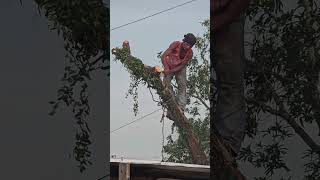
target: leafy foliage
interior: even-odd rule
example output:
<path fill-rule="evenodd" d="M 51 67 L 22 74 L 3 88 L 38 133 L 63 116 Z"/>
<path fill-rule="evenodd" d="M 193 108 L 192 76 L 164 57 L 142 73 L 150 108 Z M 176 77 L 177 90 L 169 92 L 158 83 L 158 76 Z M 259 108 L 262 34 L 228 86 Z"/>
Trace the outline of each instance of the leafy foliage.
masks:
<path fill-rule="evenodd" d="M 316 153 L 311 150 L 309 150 L 305 152 L 304 159 L 305 157 L 308 161 L 309 162 L 304 165 L 305 167 L 305 178 L 308 180 L 312 180 L 319 179 L 320 177 L 320 157 L 319 153 Z"/>
<path fill-rule="evenodd" d="M 249 121 L 250 125 L 247 130 L 248 137 L 252 138 L 249 145 L 241 150 L 239 159 L 246 161 L 258 168 L 264 167 L 266 176 L 255 179 L 274 179 L 275 172 L 279 172 L 284 170 L 290 173 L 290 166 L 284 160 L 290 149 L 286 148 L 285 142 L 294 135 L 303 139 L 310 149 L 304 159 L 312 158 L 306 165 L 306 179 L 316 179 L 320 176 L 317 175 L 319 159 L 319 147 L 304 128 L 306 124 L 318 124 L 319 129 L 320 92 L 319 85 L 320 64 L 319 55 L 319 28 L 320 22 L 319 16 L 320 11 L 317 5 L 318 1 L 298 0 L 292 10 L 284 6 L 282 1 L 276 0 L 259 0 L 252 3 L 246 15 L 248 24 L 251 31 L 247 36 L 250 41 L 245 44 L 248 51 L 247 70 L 245 75 Z M 256 139 L 261 139 L 258 143 Z M 264 122 L 267 118 L 268 123 Z"/>
<path fill-rule="evenodd" d="M 74 149 L 74 157 L 79 163 L 79 167 L 81 172 L 85 170 L 87 166 L 91 164 L 89 159 L 91 154 L 89 147 L 91 143 L 90 136 L 90 129 L 88 123 L 90 116 L 90 107 L 88 91 L 88 82 L 95 71 L 106 71 L 109 75 L 109 26 L 108 22 L 109 16 L 109 9 L 104 5 L 102 0 L 92 0 L 88 1 L 76 0 L 35 0 L 40 14 L 45 16 L 49 22 L 49 28 L 56 31 L 58 35 L 63 37 L 64 43 L 64 47 L 66 51 L 65 60 L 65 71 L 62 80 L 63 85 L 58 91 L 58 96 L 56 101 L 49 101 L 53 109 L 49 114 L 54 115 L 59 107 L 63 104 L 72 110 L 74 117 L 79 128 L 76 134 L 76 141 Z"/>
<path fill-rule="evenodd" d="M 130 49 L 124 48 L 114 48 L 113 47 L 112 52 L 115 56 L 114 60 L 116 61 L 120 61 L 128 71 L 130 74 L 131 79 L 130 86 L 130 87 L 126 96 L 127 98 L 129 95 L 133 96 L 134 101 L 133 110 L 136 116 L 137 115 L 139 105 L 138 100 L 138 89 L 139 85 L 144 85 L 157 91 L 159 96 L 163 95 L 164 93 L 164 89 L 159 74 L 150 73 L 150 69 L 146 69 L 144 63 L 139 59 L 130 55 Z M 164 107 L 168 106 L 163 102 L 167 100 L 165 99 L 160 100 L 158 104 Z"/>

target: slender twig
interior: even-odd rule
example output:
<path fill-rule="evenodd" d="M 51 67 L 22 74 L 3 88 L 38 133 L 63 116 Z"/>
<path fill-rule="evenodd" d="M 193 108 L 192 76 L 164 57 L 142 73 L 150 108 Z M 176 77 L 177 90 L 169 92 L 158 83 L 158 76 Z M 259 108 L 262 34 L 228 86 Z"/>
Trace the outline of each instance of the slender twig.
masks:
<path fill-rule="evenodd" d="M 154 102 L 160 103 L 160 101 L 155 100 L 155 99 L 151 90 L 149 86 L 148 88 Z"/>

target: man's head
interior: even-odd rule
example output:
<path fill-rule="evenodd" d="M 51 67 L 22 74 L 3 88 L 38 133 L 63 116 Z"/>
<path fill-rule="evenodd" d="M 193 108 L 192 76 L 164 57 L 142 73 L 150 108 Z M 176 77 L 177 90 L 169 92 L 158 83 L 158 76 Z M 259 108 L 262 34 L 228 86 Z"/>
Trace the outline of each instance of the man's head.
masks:
<path fill-rule="evenodd" d="M 193 46 L 196 42 L 196 37 L 191 33 L 187 33 L 189 34 L 184 35 L 184 39 L 181 41 L 183 41 L 182 46 L 184 49 L 188 49 L 193 47 Z"/>

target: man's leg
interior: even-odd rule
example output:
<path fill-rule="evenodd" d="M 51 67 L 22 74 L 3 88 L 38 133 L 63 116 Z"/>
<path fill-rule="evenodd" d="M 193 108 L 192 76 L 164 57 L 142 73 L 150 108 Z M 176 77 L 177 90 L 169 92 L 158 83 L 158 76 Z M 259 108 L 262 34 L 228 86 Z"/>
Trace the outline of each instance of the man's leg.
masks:
<path fill-rule="evenodd" d="M 171 84 L 171 82 L 173 78 L 174 74 L 168 74 L 170 75 L 165 75 L 163 79 L 163 81 L 165 85 L 166 87 L 167 85 L 167 87 L 174 97 L 175 95 L 175 94 L 173 90 L 173 88 Z"/>
<path fill-rule="evenodd" d="M 230 144 L 235 153 L 239 152 L 241 144 L 244 139 L 245 131 L 247 124 L 245 110 L 244 87 L 243 88 L 244 76 L 244 19 L 243 16 L 220 31 L 214 33 L 213 60 L 213 66 L 216 72 L 217 78 L 217 84 L 218 94 L 216 114 L 214 125 L 216 129 L 228 144 Z"/>
<path fill-rule="evenodd" d="M 169 74 L 171 75 L 165 75 L 163 79 L 164 84 L 165 84 L 173 96 L 175 96 L 175 94 L 173 90 L 173 88 L 171 84 L 171 82 L 173 78 L 174 74 Z M 169 110 L 168 108 L 167 114 L 166 116 L 170 119 L 172 120 L 173 118 L 172 114 Z"/>
<path fill-rule="evenodd" d="M 178 87 L 177 100 L 177 101 L 179 105 L 184 112 L 185 108 L 185 107 L 187 103 L 187 99 L 186 92 L 187 87 L 186 70 L 186 65 L 185 67 L 178 72 L 177 72 L 175 76 Z"/>

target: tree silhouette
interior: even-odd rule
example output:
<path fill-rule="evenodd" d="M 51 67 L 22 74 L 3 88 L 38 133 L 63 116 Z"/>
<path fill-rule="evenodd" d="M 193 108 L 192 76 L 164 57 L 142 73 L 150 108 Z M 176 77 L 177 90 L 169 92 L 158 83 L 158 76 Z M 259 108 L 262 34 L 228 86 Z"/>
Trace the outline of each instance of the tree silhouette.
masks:
<path fill-rule="evenodd" d="M 278 172 L 287 172 L 286 177 L 280 177 L 283 179 L 291 179 L 290 173 L 291 169 L 289 164 L 284 160 L 291 149 L 287 148 L 286 141 L 295 136 L 301 138 L 305 143 L 306 152 L 301 152 L 300 156 L 306 160 L 305 169 L 305 179 L 319 179 L 319 159 L 320 147 L 316 140 L 309 133 L 310 128 L 319 128 L 320 123 L 320 100 L 319 75 L 320 71 L 319 48 L 319 26 L 320 28 L 318 1 L 300 0 L 290 3 L 295 5 L 293 8 L 285 7 L 282 1 L 278 0 L 257 0 L 252 3 L 247 13 L 248 30 L 246 48 L 248 51 L 247 59 L 246 84 L 246 99 L 248 107 L 249 123 L 250 125 L 247 130 L 247 137 L 251 138 L 249 144 L 241 150 L 239 159 L 249 162 L 257 168 L 264 168 L 266 173 L 262 176 L 255 179 L 275 179 L 274 175 Z M 305 127 L 305 124 L 312 124 L 312 127 Z"/>
<path fill-rule="evenodd" d="M 88 147 L 91 143 L 90 136 L 90 128 L 88 125 L 90 118 L 90 109 L 88 91 L 88 81 L 91 80 L 91 75 L 97 71 L 105 71 L 108 76 L 109 74 L 109 12 L 109 8 L 104 4 L 102 0 L 92 0 L 88 1 L 78 0 L 35 0 L 34 2 L 37 4 L 40 15 L 44 15 L 49 21 L 49 28 L 56 31 L 58 35 L 62 37 L 64 41 L 64 48 L 66 51 L 65 60 L 64 74 L 62 78 L 62 87 L 59 88 L 56 100 L 48 102 L 52 105 L 52 111 L 48 114 L 54 115 L 59 107 L 63 105 L 69 108 L 73 113 L 78 129 L 75 137 L 74 156 L 79 163 L 79 167 L 81 172 L 85 170 L 88 165 L 91 164 L 90 159 L 91 152 Z"/>

